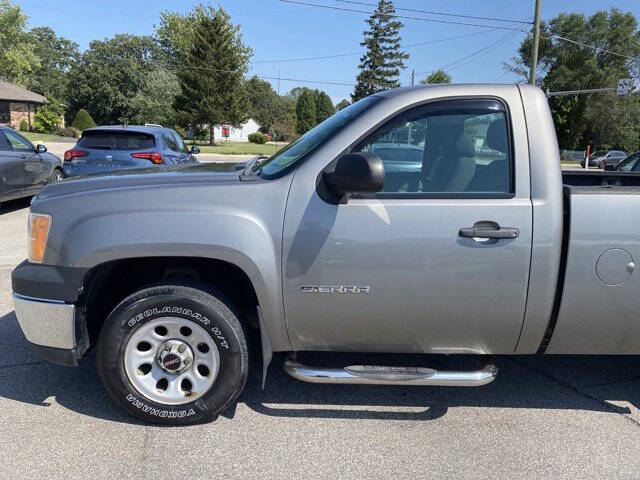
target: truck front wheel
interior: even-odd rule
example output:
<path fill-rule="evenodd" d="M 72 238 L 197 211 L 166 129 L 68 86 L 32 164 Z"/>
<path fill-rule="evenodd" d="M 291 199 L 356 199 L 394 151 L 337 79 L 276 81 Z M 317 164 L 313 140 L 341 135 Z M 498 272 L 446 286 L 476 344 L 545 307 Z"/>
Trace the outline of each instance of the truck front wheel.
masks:
<path fill-rule="evenodd" d="M 219 292 L 206 286 L 161 285 L 141 290 L 126 298 L 110 313 L 101 331 L 97 347 L 97 368 L 105 388 L 114 401 L 132 415 L 144 421 L 169 425 L 187 425 L 207 422 L 216 418 L 218 413 L 236 400 L 243 388 L 248 374 L 248 347 L 242 325 L 230 301 Z"/>

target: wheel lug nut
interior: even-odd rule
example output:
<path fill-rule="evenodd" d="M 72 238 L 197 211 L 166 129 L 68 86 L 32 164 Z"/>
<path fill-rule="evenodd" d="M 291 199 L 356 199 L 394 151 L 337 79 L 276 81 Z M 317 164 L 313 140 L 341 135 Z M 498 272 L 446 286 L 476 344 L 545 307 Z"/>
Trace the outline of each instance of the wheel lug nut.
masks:
<path fill-rule="evenodd" d="M 185 358 L 183 362 L 185 366 L 188 365 L 189 365 L 190 361 L 190 359 L 189 358 Z"/>
<path fill-rule="evenodd" d="M 170 345 L 166 345 L 165 347 L 165 351 L 170 351 L 172 347 Z"/>
<path fill-rule="evenodd" d="M 180 353 L 184 352 L 184 351 L 186 348 L 187 347 L 183 344 L 178 347 L 178 352 Z"/>

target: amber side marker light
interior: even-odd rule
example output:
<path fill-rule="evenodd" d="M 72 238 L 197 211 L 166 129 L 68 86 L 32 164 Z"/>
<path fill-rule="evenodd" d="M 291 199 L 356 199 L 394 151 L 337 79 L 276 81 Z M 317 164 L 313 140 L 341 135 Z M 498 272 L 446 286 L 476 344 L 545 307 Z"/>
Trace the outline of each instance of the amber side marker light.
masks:
<path fill-rule="evenodd" d="M 28 261 L 34 263 L 42 263 L 44 257 L 48 235 L 51 223 L 51 215 L 43 214 L 30 213 L 28 224 L 28 233 L 29 237 L 28 248 Z"/>

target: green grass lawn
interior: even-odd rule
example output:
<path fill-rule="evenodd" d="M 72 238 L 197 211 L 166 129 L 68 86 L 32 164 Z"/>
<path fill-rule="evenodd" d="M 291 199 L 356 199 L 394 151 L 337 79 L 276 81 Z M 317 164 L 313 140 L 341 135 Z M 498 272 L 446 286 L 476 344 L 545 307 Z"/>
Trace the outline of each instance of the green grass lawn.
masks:
<path fill-rule="evenodd" d="M 257 144 L 246 142 L 234 142 L 228 141 L 220 145 L 212 146 L 200 143 L 196 143 L 202 153 L 218 154 L 223 155 L 266 155 L 271 156 L 278 150 L 284 147 L 287 144 L 279 143 L 276 148 L 276 144 Z M 190 145 L 192 142 L 186 142 Z"/>
<path fill-rule="evenodd" d="M 71 137 L 63 137 L 52 134 L 39 133 L 31 132 L 18 132 L 21 134 L 32 142 L 34 143 L 45 142 L 68 142 L 75 143 L 78 139 Z"/>

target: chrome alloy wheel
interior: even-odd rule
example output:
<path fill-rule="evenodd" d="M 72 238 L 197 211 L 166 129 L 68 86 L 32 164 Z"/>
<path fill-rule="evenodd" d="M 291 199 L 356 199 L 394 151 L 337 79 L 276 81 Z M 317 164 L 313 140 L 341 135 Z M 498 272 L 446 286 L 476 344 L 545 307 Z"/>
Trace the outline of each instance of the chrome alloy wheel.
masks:
<path fill-rule="evenodd" d="M 220 359 L 218 349 L 210 334 L 201 326 L 191 321 L 176 317 L 164 317 L 149 321 L 136 330 L 129 339 L 125 348 L 124 363 L 126 373 L 130 382 L 139 393 L 150 400 L 163 404 L 176 405 L 192 402 L 206 393 L 214 383 L 220 367 Z"/>

